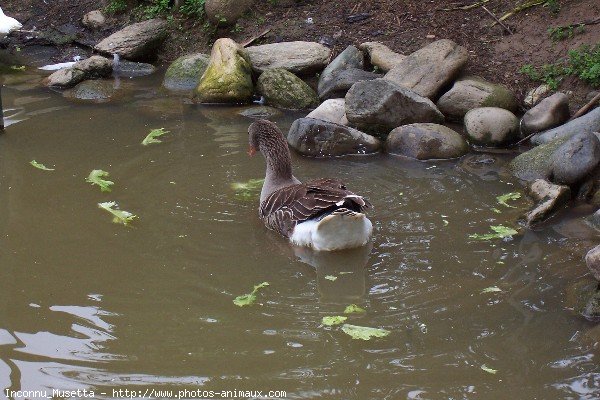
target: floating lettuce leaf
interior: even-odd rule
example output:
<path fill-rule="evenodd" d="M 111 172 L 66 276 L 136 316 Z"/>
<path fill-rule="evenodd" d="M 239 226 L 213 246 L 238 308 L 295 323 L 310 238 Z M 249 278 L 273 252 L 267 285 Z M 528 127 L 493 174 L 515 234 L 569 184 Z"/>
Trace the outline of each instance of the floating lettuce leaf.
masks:
<path fill-rule="evenodd" d="M 366 313 L 366 310 L 360 307 L 355 304 L 351 304 L 346 307 L 344 311 L 345 314 L 360 313 Z"/>
<path fill-rule="evenodd" d="M 510 205 L 506 202 L 513 200 L 516 200 L 520 198 L 521 198 L 521 193 L 517 192 L 510 192 L 512 193 L 507 193 L 503 195 L 497 197 L 497 202 L 501 205 L 511 208 L 517 208 L 515 207 Z"/>
<path fill-rule="evenodd" d="M 245 201 L 252 201 L 258 198 L 264 182 L 264 179 L 251 179 L 246 182 L 236 182 L 231 184 L 231 188 L 236 192 L 235 195 L 238 198 Z"/>
<path fill-rule="evenodd" d="M 167 131 L 163 128 L 158 128 L 160 129 L 155 129 L 151 130 L 149 134 L 146 136 L 142 142 L 142 145 L 147 145 L 155 143 L 161 143 L 162 141 L 158 139 L 157 138 L 167 133 L 169 133 L 169 131 Z"/>
<path fill-rule="evenodd" d="M 499 371 L 488 367 L 485 364 L 481 366 L 481 369 L 486 372 L 491 374 L 495 374 Z"/>
<path fill-rule="evenodd" d="M 490 226 L 491 230 L 495 233 L 481 234 L 473 234 L 469 235 L 469 238 L 477 240 L 481 240 L 485 241 L 489 240 L 507 238 L 519 233 L 514 229 L 500 225 L 498 226 Z"/>
<path fill-rule="evenodd" d="M 338 325 L 344 323 L 347 319 L 347 317 L 343 316 L 326 316 L 322 318 L 322 324 L 327 326 L 331 326 Z"/>
<path fill-rule="evenodd" d="M 354 339 L 369 340 L 374 337 L 384 337 L 389 335 L 390 331 L 384 329 L 368 327 L 352 325 L 350 324 L 344 324 L 342 327 L 342 331 L 350 336 Z"/>
<path fill-rule="evenodd" d="M 487 288 L 486 288 L 481 291 L 482 294 L 487 293 L 502 292 L 502 289 L 501 289 L 496 286 L 492 286 Z"/>
<path fill-rule="evenodd" d="M 118 205 L 115 201 L 108 202 L 98 203 L 99 208 L 103 209 L 107 211 L 113 215 L 113 223 L 122 224 L 126 226 L 130 224 L 137 216 L 127 211 L 117 209 Z"/>
<path fill-rule="evenodd" d="M 108 172 L 101 170 L 92 170 L 88 177 L 86 178 L 86 182 L 99 186 L 102 192 L 111 192 L 111 186 L 114 185 L 114 182 L 102 179 L 109 176 Z"/>
<path fill-rule="evenodd" d="M 253 290 L 251 293 L 243 295 L 236 297 L 233 301 L 234 304 L 240 307 L 251 305 L 256 301 L 256 295 L 260 289 L 265 288 L 263 287 L 269 286 L 269 282 L 264 282 L 258 285 L 255 285 Z"/>
<path fill-rule="evenodd" d="M 324 278 L 328 280 L 333 281 L 337 280 L 339 278 L 336 276 L 330 275 L 326 275 Z"/>
<path fill-rule="evenodd" d="M 46 167 L 45 165 L 37 162 L 38 161 L 33 160 L 29 162 L 32 166 L 38 169 L 48 171 L 53 171 L 56 169 Z"/>

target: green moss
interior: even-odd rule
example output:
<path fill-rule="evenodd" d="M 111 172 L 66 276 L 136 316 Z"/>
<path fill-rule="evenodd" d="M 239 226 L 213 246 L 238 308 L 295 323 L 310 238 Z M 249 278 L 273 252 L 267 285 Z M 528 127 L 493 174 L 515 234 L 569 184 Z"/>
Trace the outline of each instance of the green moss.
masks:
<path fill-rule="evenodd" d="M 190 90 L 196 87 L 209 64 L 209 56 L 202 54 L 193 54 L 191 55 L 183 56 L 175 60 L 169 67 L 165 73 L 164 86 L 170 89 L 181 89 Z"/>
<path fill-rule="evenodd" d="M 319 100 L 315 91 L 302 80 L 287 70 L 281 69 L 268 69 L 260 77 L 257 85 L 259 93 L 263 95 L 267 104 L 277 107 L 291 109 L 306 109 L 315 107 L 319 104 Z"/>
<path fill-rule="evenodd" d="M 550 170 L 553 157 L 552 154 L 564 143 L 570 138 L 566 137 L 564 138 L 558 138 L 545 144 L 540 145 L 516 157 L 509 165 L 512 173 L 518 178 L 523 180 L 530 181 L 537 179 L 547 179 Z"/>
<path fill-rule="evenodd" d="M 481 107 L 497 107 L 509 110 L 513 112 L 516 112 L 518 108 L 518 104 L 516 99 L 512 92 L 507 88 L 501 85 L 494 84 L 492 93 L 483 101 Z"/>

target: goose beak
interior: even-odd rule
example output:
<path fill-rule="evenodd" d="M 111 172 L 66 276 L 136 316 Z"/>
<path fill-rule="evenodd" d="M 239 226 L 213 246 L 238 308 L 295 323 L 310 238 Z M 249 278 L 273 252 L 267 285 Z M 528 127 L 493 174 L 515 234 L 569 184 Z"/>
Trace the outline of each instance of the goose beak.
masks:
<path fill-rule="evenodd" d="M 251 145 L 250 145 L 247 153 L 250 157 L 254 156 L 256 152 L 256 149 Z"/>

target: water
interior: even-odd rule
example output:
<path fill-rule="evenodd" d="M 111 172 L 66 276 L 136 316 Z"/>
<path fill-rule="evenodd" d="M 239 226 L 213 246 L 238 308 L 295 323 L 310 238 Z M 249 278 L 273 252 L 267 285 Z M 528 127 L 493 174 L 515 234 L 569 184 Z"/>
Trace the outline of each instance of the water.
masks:
<path fill-rule="evenodd" d="M 490 225 L 516 226 L 516 218 L 530 205 L 525 198 L 512 203 L 516 208 L 499 207 L 494 197 L 521 188 L 504 170 L 510 154 L 471 154 L 458 161 L 424 163 L 384 156 L 318 160 L 292 156 L 298 178 L 338 177 L 374 203 L 375 236 L 371 247 L 340 254 L 322 254 L 296 249 L 263 227 L 257 217 L 257 202 L 239 200 L 229 185 L 264 176 L 263 160 L 246 156 L 248 119 L 237 114 L 243 107 L 202 107 L 159 91 L 160 76 L 123 81 L 123 94 L 116 102 L 100 105 L 78 105 L 38 86 L 39 77 L 28 75 L 5 76 L 4 102 L 8 126 L 0 144 L 0 399 L 9 390 L 93 390 L 99 398 L 119 398 L 113 390 L 166 390 L 239 390 L 286 391 L 285 398 L 368 399 L 502 399 L 599 398 L 600 375 L 591 324 L 572 312 L 568 292 L 572 282 L 590 282 L 582 257 L 599 238 L 580 221 L 583 211 L 577 207 L 536 231 L 526 230 L 512 241 L 487 243 L 468 241 L 468 234 L 488 232 Z M 368 313 L 348 318 L 352 324 L 390 329 L 388 338 L 365 341 L 352 340 L 337 328 L 321 327 L 322 316 L 339 315 L 351 302 L 362 306 Z M 96 203 L 112 200 L 140 217 L 131 228 L 116 225 Z M 103 193 L 83 181 L 92 169 L 105 169 L 115 183 L 113 193 Z M 254 307 L 238 308 L 231 301 L 264 280 L 270 282 Z M 170 130 L 159 145 L 143 146 L 139 144 L 152 127 Z M 297 115 L 283 114 L 275 119 L 285 130 Z M 50 172 L 36 170 L 28 163 L 33 159 L 57 170 Z M 498 286 L 503 292 L 481 294 L 489 286 Z"/>

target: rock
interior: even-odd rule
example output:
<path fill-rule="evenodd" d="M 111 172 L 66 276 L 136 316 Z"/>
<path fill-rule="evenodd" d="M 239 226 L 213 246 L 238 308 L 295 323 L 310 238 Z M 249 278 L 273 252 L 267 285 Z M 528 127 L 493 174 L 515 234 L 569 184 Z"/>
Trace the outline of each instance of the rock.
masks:
<path fill-rule="evenodd" d="M 588 268 L 592 273 L 596 280 L 600 281 L 600 244 L 589 251 L 588 252 L 585 257 L 586 264 Z"/>
<path fill-rule="evenodd" d="M 466 49 L 452 41 L 447 39 L 443 39 L 434 42 L 409 55 L 385 75 L 385 79 L 389 80 L 396 83 L 401 86 L 412 90 L 423 97 L 434 98 L 438 93 L 440 89 L 447 85 L 457 76 L 461 69 L 468 62 L 468 53 Z"/>
<path fill-rule="evenodd" d="M 198 101 L 205 103 L 244 103 L 250 101 L 253 95 L 253 84 L 251 76 L 251 65 L 246 51 L 238 44 L 232 40 L 227 38 L 221 38 L 214 43 L 209 64 L 200 81 L 196 89 L 196 97 Z"/>
<path fill-rule="evenodd" d="M 223 25 L 233 25 L 244 13 L 250 9 L 254 2 L 254 0 L 206 0 L 204 8 L 206 15 L 211 22 Z"/>
<path fill-rule="evenodd" d="M 368 55 L 371 64 L 383 72 L 387 72 L 390 70 L 406 58 L 406 56 L 393 51 L 388 47 L 378 42 L 365 42 L 360 45 L 359 48 Z"/>
<path fill-rule="evenodd" d="M 319 102 L 318 97 L 312 88 L 299 78 L 290 72 L 284 69 L 268 69 L 260 75 L 257 84 L 258 91 L 265 99 L 266 104 L 276 107 L 288 109 L 304 109 L 313 108 L 317 106 Z"/>
<path fill-rule="evenodd" d="M 528 107 L 532 107 L 534 106 L 549 93 L 553 90 L 547 84 L 543 84 L 530 90 L 525 97 L 524 104 Z"/>
<path fill-rule="evenodd" d="M 157 70 L 152 64 L 123 60 L 119 62 L 116 70 L 114 71 L 118 76 L 131 78 L 145 76 L 153 74 Z"/>
<path fill-rule="evenodd" d="M 544 99 L 535 106 L 525 113 L 520 122 L 521 131 L 524 136 L 535 132 L 540 132 L 557 126 L 567 121 L 570 117 L 569 100 L 565 94 L 558 92 Z"/>
<path fill-rule="evenodd" d="M 455 119 L 462 119 L 468 111 L 475 108 L 484 107 L 494 107 L 503 108 L 515 113 L 518 109 L 518 104 L 514 95 L 509 89 L 502 85 L 490 83 L 482 78 L 472 76 L 468 76 L 460 79 L 456 81 L 451 89 L 443 95 L 437 102 L 437 106 L 443 114 L 447 117 Z"/>
<path fill-rule="evenodd" d="M 335 79 L 338 74 L 350 68 L 361 70 L 364 68 L 364 55 L 355 46 L 349 46 L 341 53 L 324 69 L 319 78 L 318 85 L 318 92 L 320 97 L 324 98 L 321 94 L 326 86 L 327 88 L 331 82 Z"/>
<path fill-rule="evenodd" d="M 592 295 L 589 299 L 587 303 L 582 312 L 582 314 L 585 318 L 593 320 L 597 320 L 600 316 L 600 290 L 597 289 Z"/>
<path fill-rule="evenodd" d="M 414 92 L 399 86 L 392 82 L 384 79 L 374 79 L 376 80 L 358 82 L 349 90 L 346 96 L 346 115 L 350 125 L 358 129 L 384 137 L 393 129 L 399 126 L 412 123 L 427 122 L 432 122 L 436 123 L 443 122 L 444 118 L 442 114 L 430 100 L 421 96 Z"/>
<path fill-rule="evenodd" d="M 348 121 L 346 117 L 345 104 L 345 99 L 330 99 L 325 101 L 314 110 L 305 117 L 308 118 L 319 119 L 321 120 L 347 126 L 348 125 Z"/>
<path fill-rule="evenodd" d="M 554 139 L 561 137 L 569 137 L 579 133 L 591 133 L 600 131 L 600 108 L 599 106 L 586 114 L 557 127 L 543 132 L 538 133 L 531 138 L 531 142 L 537 145 L 550 142 Z"/>
<path fill-rule="evenodd" d="M 531 226 L 546 219 L 557 209 L 561 207 L 569 201 L 571 196 L 571 191 L 568 186 L 556 185 L 542 179 L 539 179 L 534 181 L 528 189 L 529 194 L 537 203 L 532 210 L 526 213 L 525 218 L 527 225 Z"/>
<path fill-rule="evenodd" d="M 116 54 L 125 59 L 137 61 L 143 61 L 147 59 L 153 59 L 156 55 L 156 49 L 160 46 L 167 36 L 167 22 L 161 19 L 152 19 L 130 25 L 116 32 L 104 39 L 93 48 L 97 51 L 109 55 Z"/>
<path fill-rule="evenodd" d="M 238 113 L 238 114 L 248 118 L 261 119 L 270 119 L 281 115 L 281 112 L 275 108 L 267 106 L 253 106 L 255 107 L 250 107 L 243 110 Z"/>
<path fill-rule="evenodd" d="M 68 90 L 63 93 L 63 96 L 70 99 L 98 103 L 104 103 L 109 101 L 115 96 L 115 90 L 112 81 L 98 80 L 88 80 L 80 83 L 73 88 Z"/>
<path fill-rule="evenodd" d="M 106 24 L 106 19 L 102 11 L 98 10 L 93 10 L 84 15 L 82 19 L 82 25 L 89 29 L 94 30 L 102 28 Z"/>
<path fill-rule="evenodd" d="M 167 69 L 163 82 L 163 85 L 166 89 L 179 91 L 192 90 L 197 87 L 201 77 L 207 68 L 210 60 L 209 56 L 201 53 L 196 53 L 177 58 Z"/>
<path fill-rule="evenodd" d="M 313 73 L 321 71 L 327 64 L 331 54 L 330 49 L 318 43 L 312 42 L 294 41 L 296 42 L 285 42 L 253 46 L 248 47 L 247 50 L 254 70 L 261 73 L 270 68 L 282 68 L 299 75 Z"/>
<path fill-rule="evenodd" d="M 289 145 L 300 153 L 304 155 L 315 157 L 332 157 L 345 155 L 377 153 L 381 147 L 381 143 L 378 139 L 352 128 L 330 122 L 308 118 L 302 118 L 295 121 L 290 128 L 287 138 Z"/>
<path fill-rule="evenodd" d="M 340 72 L 333 78 L 325 83 L 319 91 L 319 97 L 323 100 L 337 98 L 343 98 L 351 87 L 356 83 L 362 81 L 367 81 L 379 78 L 381 78 L 381 75 L 355 68 L 351 68 Z"/>
<path fill-rule="evenodd" d="M 534 148 L 516 157 L 510 164 L 510 170 L 517 178 L 527 181 L 532 181 L 538 179 L 544 179 L 561 184 L 572 185 L 583 181 L 596 166 L 598 159 L 594 160 L 598 152 L 600 143 L 595 135 L 590 133 L 582 133 L 571 138 L 567 137 L 562 137 Z"/>
<path fill-rule="evenodd" d="M 109 76 L 112 72 L 112 61 L 100 56 L 91 56 L 93 57 L 77 62 L 71 67 L 60 69 L 49 76 L 44 80 L 47 86 L 61 89 L 70 88 L 87 79 L 97 79 Z"/>
<path fill-rule="evenodd" d="M 501 108 L 493 107 L 484 107 L 471 110 L 465 115 L 464 122 L 466 132 L 471 141 L 478 145 L 489 146 L 496 146 L 506 144 L 515 141 L 519 136 L 519 121 L 515 115 L 509 111 Z"/>
<path fill-rule="evenodd" d="M 398 127 L 391 131 L 386 141 L 386 152 L 401 155 L 420 160 L 439 159 L 448 159 L 461 157 L 469 151 L 469 146 L 460 134 L 451 129 L 441 125 L 429 123 L 417 123 Z"/>

